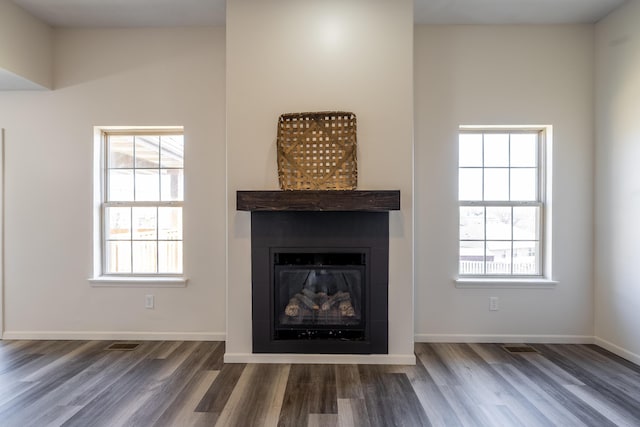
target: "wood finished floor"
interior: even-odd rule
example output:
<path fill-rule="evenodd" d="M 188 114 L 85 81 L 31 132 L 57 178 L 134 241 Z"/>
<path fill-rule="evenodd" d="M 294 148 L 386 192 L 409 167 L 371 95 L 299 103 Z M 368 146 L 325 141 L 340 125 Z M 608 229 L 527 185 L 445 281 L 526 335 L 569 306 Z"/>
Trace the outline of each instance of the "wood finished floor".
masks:
<path fill-rule="evenodd" d="M 532 345 L 539 353 L 510 354 L 498 344 L 416 344 L 417 366 L 245 364 L 223 364 L 224 344 L 217 342 L 144 342 L 134 351 L 107 351 L 107 341 L 0 341 L 0 426 L 110 426 L 293 426 L 515 426 L 640 426 L 640 368 L 594 345 Z"/>

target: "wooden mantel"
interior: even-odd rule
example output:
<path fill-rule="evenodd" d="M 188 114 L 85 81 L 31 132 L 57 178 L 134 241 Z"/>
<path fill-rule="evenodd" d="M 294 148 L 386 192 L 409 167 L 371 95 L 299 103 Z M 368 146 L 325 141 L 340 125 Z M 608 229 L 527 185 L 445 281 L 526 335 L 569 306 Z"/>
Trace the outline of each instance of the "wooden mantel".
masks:
<path fill-rule="evenodd" d="M 237 191 L 237 210 L 244 211 L 347 211 L 384 212 L 394 210 L 400 210 L 400 190 L 359 190 L 347 191 L 325 190 L 302 190 L 300 191 Z"/>

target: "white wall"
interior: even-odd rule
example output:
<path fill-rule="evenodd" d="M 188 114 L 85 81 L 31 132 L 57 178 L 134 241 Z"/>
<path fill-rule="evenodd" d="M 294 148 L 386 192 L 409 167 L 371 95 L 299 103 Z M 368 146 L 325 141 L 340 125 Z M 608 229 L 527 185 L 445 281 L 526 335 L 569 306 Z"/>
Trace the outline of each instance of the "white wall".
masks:
<path fill-rule="evenodd" d="M 51 41 L 52 31 L 50 27 L 28 13 L 8 0 L 0 0 L 0 90 L 35 89 L 52 88 L 52 45 Z"/>
<path fill-rule="evenodd" d="M 242 358 L 251 354 L 250 213 L 235 211 L 236 190 L 278 189 L 275 142 L 277 119 L 280 113 L 331 110 L 354 111 L 358 121 L 359 189 L 401 189 L 402 211 L 390 213 L 390 331 L 389 353 L 413 358 L 412 267 L 413 250 L 412 131 L 413 126 L 412 55 L 413 22 L 411 1 L 330 0 L 319 2 L 303 2 L 291 0 L 230 0 L 227 6 L 228 252 L 228 317 L 227 356 Z"/>
<path fill-rule="evenodd" d="M 541 341 L 588 341 L 593 334 L 593 282 L 592 277 L 593 209 L 593 26 L 417 26 L 415 33 L 415 106 L 416 292 L 416 340 Z M 553 243 L 552 248 L 553 278 L 559 282 L 553 289 L 456 289 L 458 224 L 457 201 L 457 129 L 459 125 L 553 125 Z M 500 311 L 489 312 L 489 296 L 500 297 Z"/>
<path fill-rule="evenodd" d="M 596 25 L 596 87 L 597 91 L 596 128 L 596 245 L 595 249 L 596 271 L 596 323 L 595 334 L 600 344 L 640 364 L 640 271 L 638 267 L 638 257 L 640 253 L 640 135 L 639 119 L 640 111 L 640 2 L 630 1 Z"/>
<path fill-rule="evenodd" d="M 222 338 L 225 330 L 225 210 L 222 202 L 225 198 L 225 53 L 225 28 L 190 29 L 84 30 L 55 30 L 55 90 L 48 92 L 0 92 L 0 128 L 5 128 L 5 261 L 5 338 L 71 338 L 116 336 Z M 156 288 L 92 287 L 87 280 L 92 274 L 92 193 L 93 127 L 97 125 L 183 125 L 185 130 L 185 196 L 184 233 L 185 274 L 191 279 L 185 288 Z M 144 310 L 144 294 L 155 294 L 156 309 Z"/>
<path fill-rule="evenodd" d="M 4 254 L 4 177 L 4 129 L 0 128 L 0 339 L 2 338 L 2 334 L 4 330 Z"/>
<path fill-rule="evenodd" d="M 227 68 L 228 145 L 225 160 L 225 29 L 55 30 L 55 91 L 0 93 L 0 128 L 5 128 L 5 337 L 93 337 L 120 336 L 219 338 L 225 333 L 225 314 L 230 322 L 227 351 L 238 355 L 251 353 L 249 213 L 235 211 L 235 190 L 277 188 L 275 137 L 277 116 L 283 112 L 342 109 L 358 114 L 360 189 L 401 189 L 403 211 L 391 213 L 390 351 L 402 355 L 411 354 L 414 331 L 413 293 L 413 237 L 415 231 L 415 332 L 419 340 L 528 339 L 578 341 L 594 334 L 592 261 L 593 257 L 593 26 L 418 26 L 413 36 L 411 2 L 358 0 L 317 2 L 233 0 L 228 3 Z M 554 126 L 553 276 L 559 283 L 554 289 L 458 289 L 452 284 L 457 270 L 457 126 L 461 124 L 549 124 Z M 89 285 L 92 261 L 92 133 L 94 125 L 184 125 L 186 134 L 185 269 L 190 280 L 187 288 L 96 288 Z M 637 214 L 633 113 L 638 113 L 639 62 L 637 41 L 638 3 L 631 3 L 597 26 L 598 111 L 596 335 L 604 341 L 639 355 L 636 308 L 640 298 L 632 285 L 638 276 L 633 267 L 637 230 L 628 228 Z M 156 294 L 156 310 L 144 310 L 144 294 Z M 488 312 L 488 296 L 500 296 L 501 310 Z M 415 158 L 411 151 L 415 96 Z M 415 230 L 413 177 L 415 163 Z"/>

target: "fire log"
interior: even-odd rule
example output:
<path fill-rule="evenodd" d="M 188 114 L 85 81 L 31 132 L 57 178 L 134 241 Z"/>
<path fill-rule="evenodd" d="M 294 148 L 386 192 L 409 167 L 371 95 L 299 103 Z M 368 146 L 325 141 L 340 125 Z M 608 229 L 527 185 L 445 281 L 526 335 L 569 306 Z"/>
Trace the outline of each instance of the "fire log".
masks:
<path fill-rule="evenodd" d="M 339 304 L 339 309 L 341 313 L 342 316 L 349 317 L 353 317 L 355 316 L 355 312 L 354 308 L 351 303 L 351 301 L 341 301 Z"/>
<path fill-rule="evenodd" d="M 329 297 L 322 305 L 322 310 L 325 311 L 329 310 L 335 305 L 341 302 L 346 301 L 351 301 L 350 293 L 346 292 L 339 291 Z"/>
<path fill-rule="evenodd" d="M 298 299 L 294 296 L 289 301 L 285 309 L 285 313 L 287 316 L 294 317 L 298 316 L 300 312 L 300 303 Z"/>
<path fill-rule="evenodd" d="M 314 302 L 315 301 L 304 294 L 300 293 L 299 293 L 294 296 L 302 303 L 302 304 L 311 310 L 318 310 L 319 306 Z"/>

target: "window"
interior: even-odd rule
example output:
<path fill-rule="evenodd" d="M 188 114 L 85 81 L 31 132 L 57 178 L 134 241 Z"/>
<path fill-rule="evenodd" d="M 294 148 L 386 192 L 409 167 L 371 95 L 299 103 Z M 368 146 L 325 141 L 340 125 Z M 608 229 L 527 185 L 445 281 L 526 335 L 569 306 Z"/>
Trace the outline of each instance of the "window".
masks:
<path fill-rule="evenodd" d="M 184 193 L 184 140 L 182 129 L 155 130 L 102 130 L 103 164 L 100 212 L 101 234 L 101 275 L 144 276 L 179 275 L 183 273 L 183 227 L 182 220 Z"/>
<path fill-rule="evenodd" d="M 544 129 L 483 129 L 461 128 L 459 135 L 459 276 L 484 277 L 542 276 L 543 222 L 545 212 L 543 184 L 544 174 L 543 153 L 545 133 Z"/>

